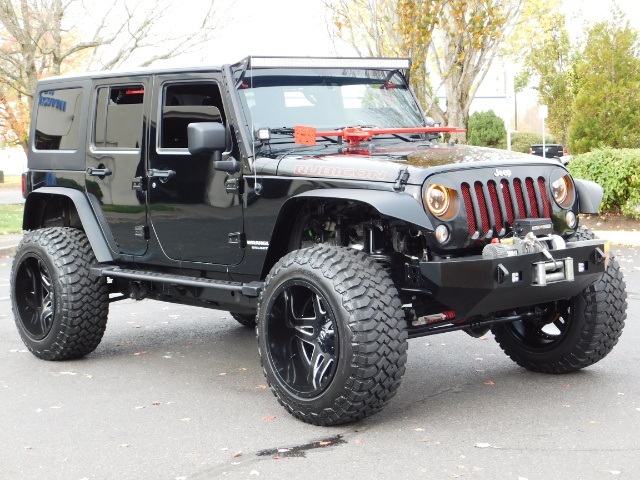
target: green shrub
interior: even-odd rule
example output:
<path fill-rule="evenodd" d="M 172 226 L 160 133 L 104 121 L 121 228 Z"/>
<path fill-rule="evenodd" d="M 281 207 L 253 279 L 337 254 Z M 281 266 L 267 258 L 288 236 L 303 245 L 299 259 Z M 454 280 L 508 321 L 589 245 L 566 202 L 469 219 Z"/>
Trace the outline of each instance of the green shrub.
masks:
<path fill-rule="evenodd" d="M 515 152 L 528 153 L 529 149 L 532 144 L 542 144 L 542 135 L 540 134 L 528 132 L 515 132 L 511 134 L 511 150 Z M 507 150 L 507 145 L 506 132 L 504 137 L 496 147 Z M 546 143 L 555 143 L 553 136 L 545 135 Z"/>
<path fill-rule="evenodd" d="M 469 118 L 467 132 L 467 143 L 470 145 L 492 147 L 496 147 L 501 140 L 506 136 L 506 131 L 503 120 L 499 117 L 491 110 L 484 112 L 475 112 Z"/>
<path fill-rule="evenodd" d="M 640 218 L 640 149 L 621 149 L 603 148 L 587 153 L 575 156 L 567 166 L 574 177 L 594 181 L 601 185 L 605 191 L 600 208 L 600 212 L 616 213 L 620 212 L 635 218 Z"/>

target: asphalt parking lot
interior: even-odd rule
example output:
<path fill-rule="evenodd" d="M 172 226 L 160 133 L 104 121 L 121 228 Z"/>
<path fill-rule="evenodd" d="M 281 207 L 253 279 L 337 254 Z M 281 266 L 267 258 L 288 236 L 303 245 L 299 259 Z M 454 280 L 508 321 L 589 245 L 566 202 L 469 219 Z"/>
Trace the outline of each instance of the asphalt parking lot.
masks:
<path fill-rule="evenodd" d="M 106 335 L 96 351 L 81 361 L 45 362 L 26 352 L 15 328 L 9 298 L 10 259 L 0 257 L 0 479 L 189 479 L 234 478 L 298 479 L 435 478 L 539 480 L 560 479 L 640 479 L 640 328 L 640 249 L 616 247 L 626 278 L 629 297 L 626 328 L 617 347 L 602 362 L 575 374 L 556 376 L 529 373 L 509 361 L 490 335 L 478 340 L 459 332 L 410 340 L 406 375 L 399 393 L 384 411 L 357 424 L 328 428 L 306 425 L 287 414 L 268 390 L 261 372 L 254 332 L 236 323 L 227 313 L 149 301 L 112 303 Z"/>

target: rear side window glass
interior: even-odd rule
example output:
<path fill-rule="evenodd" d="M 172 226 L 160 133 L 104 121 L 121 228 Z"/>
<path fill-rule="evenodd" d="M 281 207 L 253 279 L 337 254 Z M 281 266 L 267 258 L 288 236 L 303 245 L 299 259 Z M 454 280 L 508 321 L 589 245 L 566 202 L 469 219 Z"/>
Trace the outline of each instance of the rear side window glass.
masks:
<path fill-rule="evenodd" d="M 98 88 L 97 100 L 94 125 L 93 143 L 97 148 L 116 149 L 120 148 L 133 149 L 139 149 L 142 142 L 144 89 L 143 85 L 129 85 L 125 86 L 111 86 Z"/>
<path fill-rule="evenodd" d="M 76 150 L 79 145 L 79 131 L 83 93 L 82 88 L 71 88 L 45 91 L 40 92 L 38 99 L 35 132 L 35 150 Z"/>

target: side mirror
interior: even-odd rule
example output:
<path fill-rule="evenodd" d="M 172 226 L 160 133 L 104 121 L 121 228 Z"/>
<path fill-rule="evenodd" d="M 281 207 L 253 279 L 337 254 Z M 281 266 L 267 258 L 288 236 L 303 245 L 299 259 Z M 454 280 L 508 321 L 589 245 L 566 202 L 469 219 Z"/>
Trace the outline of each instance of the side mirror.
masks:
<path fill-rule="evenodd" d="M 190 153 L 194 155 L 201 154 L 214 154 L 214 160 L 220 160 L 222 151 L 226 149 L 226 129 L 221 123 L 213 122 L 204 122 L 200 123 L 191 123 L 187 125 L 188 145 L 188 149 Z"/>

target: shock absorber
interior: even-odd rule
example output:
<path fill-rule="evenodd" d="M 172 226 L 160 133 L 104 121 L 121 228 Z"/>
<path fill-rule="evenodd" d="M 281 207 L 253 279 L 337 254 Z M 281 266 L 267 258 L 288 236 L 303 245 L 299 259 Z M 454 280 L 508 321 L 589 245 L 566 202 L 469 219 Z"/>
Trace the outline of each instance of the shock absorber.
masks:
<path fill-rule="evenodd" d="M 412 325 L 415 326 L 427 325 L 448 320 L 453 320 L 456 316 L 455 311 L 447 310 L 442 312 L 428 315 L 424 316 L 412 321 Z"/>

